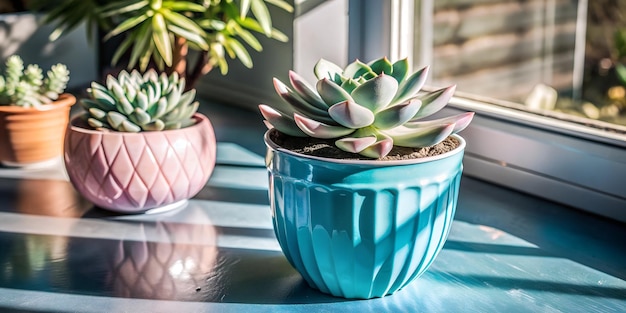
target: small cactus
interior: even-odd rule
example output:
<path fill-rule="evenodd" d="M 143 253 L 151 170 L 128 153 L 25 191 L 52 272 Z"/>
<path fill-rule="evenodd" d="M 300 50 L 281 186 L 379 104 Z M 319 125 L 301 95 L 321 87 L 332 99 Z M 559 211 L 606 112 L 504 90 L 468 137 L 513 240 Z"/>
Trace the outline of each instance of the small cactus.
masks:
<path fill-rule="evenodd" d="M 382 158 L 390 152 L 394 145 L 415 148 L 435 145 L 449 136 L 462 130 L 469 124 L 473 117 L 473 112 L 465 113 L 436 120 L 422 121 L 421 119 L 431 115 L 443 108 L 454 94 L 455 86 L 446 87 L 432 92 L 417 95 L 427 78 L 428 67 L 423 68 L 412 74 L 408 72 L 408 63 L 406 59 L 392 63 L 386 58 L 381 58 L 367 64 L 357 60 L 344 69 L 322 58 L 316 65 L 314 71 L 318 80 L 315 88 L 306 83 L 297 73 L 290 71 L 289 76 L 292 89 L 275 78 L 274 85 L 277 92 L 288 105 L 287 110 L 280 109 L 276 106 L 260 105 L 259 108 L 269 129 L 273 128 L 287 135 L 328 139 L 336 138 L 335 146 L 341 150 L 371 158 Z"/>
<path fill-rule="evenodd" d="M 46 74 L 45 79 L 41 69 L 38 65 L 30 64 L 25 69 L 23 61 L 18 55 L 13 55 L 8 58 L 6 62 L 6 67 L 4 76 L 0 75 L 0 105 L 15 105 L 25 107 L 40 107 L 44 104 L 49 103 L 57 99 L 64 91 L 69 80 L 69 72 L 66 66 L 62 64 L 55 64 Z"/>
<path fill-rule="evenodd" d="M 152 69 L 142 75 L 134 69 L 130 74 L 122 70 L 117 78 L 109 75 L 106 80 L 106 87 L 93 81 L 88 91 L 90 98 L 81 100 L 81 104 L 87 111 L 87 121 L 90 126 L 96 129 L 109 129 L 126 132 L 155 131 L 183 128 L 194 124 L 193 116 L 200 104 L 194 100 L 196 91 L 193 89 L 184 93 L 185 85 L 185 79 L 179 77 L 176 72 L 170 75 L 163 73 L 159 75 Z"/>

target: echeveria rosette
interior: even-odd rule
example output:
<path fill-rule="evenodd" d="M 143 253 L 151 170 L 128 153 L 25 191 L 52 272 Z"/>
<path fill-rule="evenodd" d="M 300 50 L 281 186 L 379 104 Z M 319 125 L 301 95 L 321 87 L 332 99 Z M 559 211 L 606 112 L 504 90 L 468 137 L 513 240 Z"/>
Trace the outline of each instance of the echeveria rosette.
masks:
<path fill-rule="evenodd" d="M 90 98 L 81 100 L 82 105 L 87 111 L 87 121 L 90 126 L 96 129 L 110 129 L 127 132 L 154 131 L 183 128 L 194 124 L 193 116 L 198 109 L 199 103 L 195 100 L 195 88 L 185 92 L 185 79 L 179 77 L 176 71 L 169 76 L 163 72 L 159 75 L 152 69 L 142 75 L 136 69 L 130 73 L 122 70 L 117 78 L 109 75 L 106 81 L 106 86 L 93 82 L 88 90 Z"/>
<path fill-rule="evenodd" d="M 275 78 L 274 85 L 277 92 L 288 105 L 286 110 L 262 104 L 258 107 L 265 119 L 266 126 L 291 136 L 336 139 L 335 144 L 341 150 L 371 158 L 382 158 L 390 152 L 394 145 L 403 147 L 420 148 L 434 145 L 468 126 L 475 113 L 470 112 L 444 118 L 426 121 L 422 119 L 435 113 L 443 108 L 453 95 L 456 86 L 451 86 L 418 95 L 426 80 L 428 72 L 428 66 L 410 74 L 407 58 L 393 63 L 386 58 L 381 58 L 366 64 L 357 60 L 343 69 L 331 62 L 322 59 L 315 65 L 314 72 L 318 80 L 314 88 L 293 71 L 289 72 L 291 88 L 279 80 Z"/>

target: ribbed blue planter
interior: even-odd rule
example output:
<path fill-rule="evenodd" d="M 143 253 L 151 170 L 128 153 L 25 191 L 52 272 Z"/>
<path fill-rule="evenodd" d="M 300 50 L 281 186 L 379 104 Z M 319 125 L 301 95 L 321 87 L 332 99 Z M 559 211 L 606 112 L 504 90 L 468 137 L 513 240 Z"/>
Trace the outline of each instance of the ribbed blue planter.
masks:
<path fill-rule="evenodd" d="M 391 161 L 345 161 L 300 155 L 281 148 L 271 141 L 266 132 L 265 141 L 268 147 L 267 163 L 270 186 L 269 190 L 274 230 L 285 256 L 311 287 L 338 297 L 367 299 L 392 294 L 418 277 L 427 269 L 443 246 L 448 234 L 456 208 L 465 141 L 457 135 L 462 145 L 453 151 L 439 156 L 415 160 Z"/>

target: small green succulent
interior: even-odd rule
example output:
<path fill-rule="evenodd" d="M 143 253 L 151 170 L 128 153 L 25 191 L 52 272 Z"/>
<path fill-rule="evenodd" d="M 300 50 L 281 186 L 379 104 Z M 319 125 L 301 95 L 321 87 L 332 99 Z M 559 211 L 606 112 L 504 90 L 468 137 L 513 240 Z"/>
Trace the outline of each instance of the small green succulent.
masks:
<path fill-rule="evenodd" d="M 451 86 L 427 93 L 418 94 L 426 80 L 428 67 L 423 68 L 409 75 L 407 58 L 393 63 L 386 58 L 381 58 L 366 64 L 357 60 L 343 69 L 331 62 L 322 59 L 315 64 L 314 73 L 318 80 L 314 89 L 293 71 L 289 71 L 290 88 L 274 77 L 274 85 L 277 92 L 288 105 L 285 111 L 276 106 L 258 105 L 267 126 L 288 135 L 303 137 L 307 136 L 325 139 L 336 139 L 335 144 L 339 149 L 371 158 L 382 158 L 390 152 L 394 145 L 415 148 L 435 145 L 447 137 L 464 129 L 472 120 L 474 113 L 470 112 L 435 120 L 425 121 L 420 120 L 431 115 L 443 108 L 453 95 L 456 86 Z"/>
<path fill-rule="evenodd" d="M 0 105 L 13 105 L 25 107 L 40 107 L 44 104 L 49 103 L 57 99 L 61 93 L 63 93 L 69 80 L 69 72 L 66 66 L 62 64 L 57 64 L 51 67 L 44 78 L 42 70 L 38 65 L 30 64 L 25 69 L 23 61 L 18 55 L 13 55 L 8 58 L 6 62 L 5 76 L 0 75 Z"/>
<path fill-rule="evenodd" d="M 127 132 L 156 131 L 183 128 L 194 124 L 193 114 L 197 111 L 199 103 L 194 100 L 196 92 L 194 88 L 184 93 L 185 85 L 185 79 L 179 77 L 176 71 L 169 76 L 163 72 L 159 75 L 152 69 L 142 75 L 134 69 L 130 74 L 122 70 L 117 78 L 109 75 L 106 80 L 106 87 L 95 82 L 87 90 L 91 98 L 81 100 L 81 104 L 88 112 L 87 121 L 90 126 L 96 129 L 110 129 Z"/>

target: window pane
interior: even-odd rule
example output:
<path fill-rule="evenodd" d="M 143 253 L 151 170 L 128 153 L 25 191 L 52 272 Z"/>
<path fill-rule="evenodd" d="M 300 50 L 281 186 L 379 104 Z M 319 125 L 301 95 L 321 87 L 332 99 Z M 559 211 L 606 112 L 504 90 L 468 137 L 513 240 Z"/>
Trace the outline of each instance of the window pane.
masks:
<path fill-rule="evenodd" d="M 417 10 L 418 16 L 424 16 L 424 10 L 432 10 L 431 27 L 425 26 L 426 20 L 417 23 L 415 59 L 431 64 L 433 85 L 458 84 L 458 91 L 512 102 L 498 102 L 503 105 L 534 111 L 540 111 L 559 118 L 577 120 L 581 118 L 626 125 L 626 25 L 624 15 L 626 11 L 626 0 L 592 0 L 522 0 L 422 0 Z M 424 43 L 424 38 L 431 38 L 432 44 Z M 618 74 L 621 68 L 624 72 L 621 80 Z"/>

